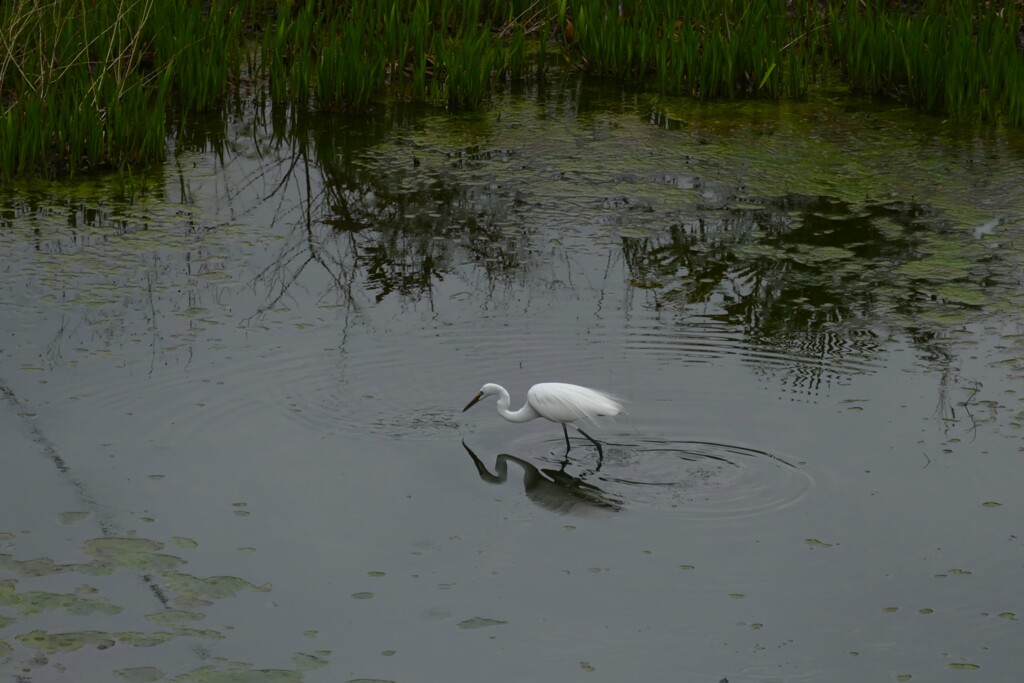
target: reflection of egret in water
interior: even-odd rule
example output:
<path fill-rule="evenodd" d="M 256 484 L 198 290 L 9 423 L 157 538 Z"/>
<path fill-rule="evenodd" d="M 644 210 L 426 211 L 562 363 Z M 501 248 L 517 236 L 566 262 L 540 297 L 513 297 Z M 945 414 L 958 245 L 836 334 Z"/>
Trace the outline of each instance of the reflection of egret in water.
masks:
<path fill-rule="evenodd" d="M 622 507 L 621 501 L 579 478 L 565 473 L 563 469 L 540 469 L 527 461 L 509 454 L 499 454 L 495 461 L 495 473 L 491 473 L 463 440 L 462 445 L 472 459 L 481 479 L 492 484 L 504 483 L 508 476 L 508 462 L 512 461 L 523 469 L 523 482 L 526 495 L 530 500 L 544 508 L 565 514 L 572 512 L 577 514 L 601 510 L 619 511 Z"/>

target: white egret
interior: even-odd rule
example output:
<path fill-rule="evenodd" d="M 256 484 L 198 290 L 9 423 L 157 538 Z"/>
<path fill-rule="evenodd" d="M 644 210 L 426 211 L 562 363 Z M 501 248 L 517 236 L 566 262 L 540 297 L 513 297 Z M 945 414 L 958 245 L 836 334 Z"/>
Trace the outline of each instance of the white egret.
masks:
<path fill-rule="evenodd" d="M 489 383 L 483 385 L 478 393 L 463 410 L 463 413 L 488 395 L 498 395 L 497 412 L 506 420 L 517 423 L 526 422 L 540 417 L 562 424 L 567 446 L 566 456 L 571 448 L 566 425 L 581 419 L 625 414 L 625 410 L 614 398 L 600 391 L 577 385 L 562 383 L 541 383 L 533 385 L 527 393 L 527 400 L 523 407 L 515 411 L 510 410 L 510 396 L 507 390 L 498 384 Z M 603 460 L 602 447 L 595 439 L 574 424 L 575 428 L 596 446 L 599 456 L 599 461 Z"/>

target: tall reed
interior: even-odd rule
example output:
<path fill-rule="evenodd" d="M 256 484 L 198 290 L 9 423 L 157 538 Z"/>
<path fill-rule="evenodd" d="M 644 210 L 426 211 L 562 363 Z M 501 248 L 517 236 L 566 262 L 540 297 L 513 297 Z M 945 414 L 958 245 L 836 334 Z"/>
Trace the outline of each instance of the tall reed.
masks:
<path fill-rule="evenodd" d="M 9 178 L 15 175 L 71 173 L 84 169 L 142 163 L 164 153 L 164 113 L 170 81 L 145 69 L 148 58 L 144 36 L 154 11 L 154 0 L 97 0 L 90 4 L 48 0 L 13 0 L 0 6 L 0 104 L 0 177 Z"/>
<path fill-rule="evenodd" d="M 959 120 L 1003 121 L 1013 125 L 1024 125 L 1024 55 L 1020 41 L 1024 31 L 1020 9 L 1017 3 L 976 3 L 965 0 L 929 0 L 915 13 L 898 11 L 879 1 L 863 3 L 859 0 L 849 0 L 832 7 L 829 28 L 831 39 L 847 79 L 854 88 L 870 94 L 884 94 L 905 100 L 925 110 L 945 113 Z"/>
<path fill-rule="evenodd" d="M 887 95 L 954 118 L 1024 124 L 1024 25 L 1019 1 L 922 0 L 917 4 L 886 0 L 653 0 L 637 4 L 610 0 L 373 0 L 339 3 L 328 0 L 8 0 L 0 4 L 0 179 L 26 174 L 54 175 L 104 167 L 121 168 L 161 158 L 166 152 L 166 114 L 216 110 L 242 79 L 276 102 L 301 102 L 323 110 L 358 111 L 379 99 L 399 98 L 455 107 L 478 107 L 486 103 L 496 80 L 543 74 L 552 59 L 548 37 L 556 37 L 564 61 L 587 71 L 645 84 L 665 93 L 684 94 L 705 100 L 742 97 L 799 98 L 837 68 L 856 91 Z"/>

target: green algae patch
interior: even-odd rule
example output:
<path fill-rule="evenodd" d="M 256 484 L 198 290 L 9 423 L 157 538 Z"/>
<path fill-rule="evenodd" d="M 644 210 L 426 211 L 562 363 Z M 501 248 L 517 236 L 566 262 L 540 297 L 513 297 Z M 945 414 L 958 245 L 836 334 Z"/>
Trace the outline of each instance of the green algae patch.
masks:
<path fill-rule="evenodd" d="M 974 307 L 982 307 L 989 301 L 989 297 L 979 285 L 967 282 L 958 282 L 954 283 L 948 283 L 941 286 L 936 290 L 936 295 L 945 302 Z"/>
<path fill-rule="evenodd" d="M 790 254 L 790 258 L 799 263 L 806 265 L 817 265 L 841 260 L 852 259 L 856 254 L 852 250 L 844 248 L 831 246 L 821 246 L 801 244 L 796 245 L 796 252 Z"/>
<path fill-rule="evenodd" d="M 295 653 L 292 657 L 292 662 L 296 670 L 301 671 L 309 671 L 322 668 L 330 664 L 327 658 L 332 653 L 328 649 L 321 651 L 317 651 L 313 654 L 303 653 Z"/>
<path fill-rule="evenodd" d="M 170 631 L 159 631 L 151 633 L 146 633 L 134 631 L 126 632 L 119 632 L 112 634 L 119 643 L 136 647 L 153 647 L 181 637 L 194 637 L 209 640 L 220 640 L 224 638 L 223 634 L 215 630 L 205 629 L 176 628 Z"/>
<path fill-rule="evenodd" d="M 67 571 L 74 568 L 66 565 L 61 565 L 48 558 L 37 558 L 29 560 L 19 561 L 10 555 L 0 555 L 0 571 L 22 577 L 39 577 Z"/>
<path fill-rule="evenodd" d="M 61 633 L 51 633 L 41 630 L 35 630 L 25 634 L 15 637 L 25 647 L 47 654 L 54 654 L 60 652 L 72 652 L 87 647 L 94 647 L 98 649 L 106 649 L 114 646 L 116 642 L 111 634 L 98 631 L 84 631 Z"/>
<path fill-rule="evenodd" d="M 172 627 L 179 626 L 183 626 L 194 621 L 199 621 L 205 619 L 205 615 L 201 613 L 183 610 L 170 609 L 161 612 L 145 615 L 146 619 L 155 624 Z"/>
<path fill-rule="evenodd" d="M 178 628 L 173 631 L 173 637 L 189 637 L 210 640 L 222 640 L 226 637 L 220 632 L 213 629 Z"/>
<path fill-rule="evenodd" d="M 175 629 L 171 631 L 160 631 L 152 633 L 145 633 L 136 631 L 116 632 L 86 631 L 52 633 L 42 630 L 36 630 L 16 637 L 25 647 L 49 654 L 74 651 L 90 646 L 100 649 L 106 649 L 117 644 L 134 647 L 153 647 L 178 638 L 192 637 L 210 640 L 221 640 L 224 636 L 215 630 Z"/>
<path fill-rule="evenodd" d="M 302 672 L 279 669 L 256 669 L 244 664 L 234 663 L 227 667 L 207 666 L 179 675 L 171 680 L 175 683 L 301 683 L 303 677 Z"/>
<path fill-rule="evenodd" d="M 67 512 L 58 513 L 58 520 L 61 525 L 71 525 L 88 518 L 93 513 L 85 511 L 71 511 Z"/>
<path fill-rule="evenodd" d="M 164 548 L 163 543 L 143 538 L 115 538 L 90 539 L 84 543 L 83 553 L 93 559 L 90 564 L 95 571 L 102 573 L 108 573 L 116 569 L 127 569 L 145 572 L 163 572 L 175 569 L 186 563 L 182 558 L 157 552 Z"/>
<path fill-rule="evenodd" d="M 924 281 L 932 283 L 941 283 L 958 280 L 968 279 L 973 263 L 967 260 L 951 256 L 936 256 L 909 262 L 900 266 L 899 273 L 913 280 Z"/>
<path fill-rule="evenodd" d="M 11 654 L 13 650 L 11 646 L 4 640 L 0 640 L 0 660 L 3 660 Z"/>
<path fill-rule="evenodd" d="M 163 575 L 165 587 L 178 594 L 172 602 L 179 607 L 194 607 L 208 605 L 211 601 L 231 597 L 242 591 L 268 592 L 271 588 L 269 584 L 258 586 L 236 577 L 228 576 L 219 576 L 203 578 L 176 572 L 168 572 Z"/>
<path fill-rule="evenodd" d="M 458 623 L 457 627 L 461 629 L 467 630 L 485 628 L 493 626 L 503 625 L 509 623 L 506 621 L 479 617 L 475 617 Z"/>
<path fill-rule="evenodd" d="M 0 569 L 20 576 L 33 578 L 65 573 L 104 575 L 124 571 L 138 576 L 144 573 L 162 598 L 177 607 L 147 614 L 145 618 L 160 629 L 152 632 L 136 631 L 79 630 L 62 632 L 38 629 L 17 636 L 17 640 L 25 647 L 45 655 L 88 648 L 105 649 L 115 646 L 150 648 L 183 638 L 195 638 L 209 641 L 225 639 L 225 635 L 217 630 L 196 628 L 192 625 L 206 618 L 204 613 L 179 608 L 183 606 L 207 605 L 218 599 L 232 597 L 242 590 L 269 591 L 271 585 L 258 586 L 231 576 L 197 577 L 171 570 L 184 564 L 182 559 L 160 552 L 164 544 L 152 540 L 129 536 L 121 538 L 102 538 L 85 541 L 82 551 L 91 561 L 74 564 L 59 564 L 47 558 L 19 561 L 8 555 L 0 555 Z M 47 612 L 55 612 L 73 615 L 117 615 L 126 611 L 100 595 L 100 589 L 87 584 L 78 585 L 71 593 L 55 593 L 39 591 L 17 593 L 19 579 L 1 579 L 0 584 L 0 607 L 13 610 L 17 617 L 0 616 L 0 629 L 17 623 L 19 616 L 32 616 Z M 294 671 L 258 670 L 246 667 L 215 667 L 196 670 L 173 680 L 220 681 L 283 681 L 300 680 Z M 123 680 L 161 680 L 165 675 L 152 667 L 114 671 L 111 676 Z M 326 651 L 307 655 L 302 661 L 306 670 L 323 666 L 318 660 L 325 661 Z M 4 653 L 10 654 L 11 648 L 5 644 Z"/>
<path fill-rule="evenodd" d="M 198 547 L 198 544 L 195 540 L 185 537 L 174 536 L 171 540 L 172 544 L 179 548 L 186 549 L 193 549 Z"/>
<path fill-rule="evenodd" d="M 14 581 L 0 583 L 0 607 L 12 607 L 22 616 L 29 616 L 51 611 L 57 611 L 74 615 L 105 614 L 111 615 L 120 613 L 122 609 L 105 598 L 88 598 L 80 595 L 35 591 L 23 593 L 14 593 L 13 588 Z"/>
<path fill-rule="evenodd" d="M 162 644 L 174 639 L 178 635 L 174 632 L 168 631 L 161 631 L 149 633 L 145 633 L 136 631 L 129 631 L 127 632 L 119 632 L 111 634 L 118 643 L 134 647 L 154 647 Z"/>
<path fill-rule="evenodd" d="M 163 679 L 165 675 L 162 671 L 154 667 L 134 667 L 117 670 L 113 672 L 117 677 L 129 683 L 151 683 Z"/>

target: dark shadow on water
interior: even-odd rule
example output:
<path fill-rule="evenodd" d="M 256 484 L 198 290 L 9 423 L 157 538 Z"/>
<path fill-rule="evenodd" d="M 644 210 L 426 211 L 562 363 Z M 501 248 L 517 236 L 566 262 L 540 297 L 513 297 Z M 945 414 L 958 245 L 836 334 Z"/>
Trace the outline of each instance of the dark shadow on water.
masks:
<path fill-rule="evenodd" d="M 491 473 L 469 446 L 462 440 L 462 446 L 470 456 L 481 479 L 492 484 L 500 484 L 506 482 L 508 475 L 508 462 L 512 462 L 522 467 L 524 491 L 530 500 L 541 507 L 564 514 L 573 513 L 584 513 L 595 510 L 620 511 L 623 506 L 622 501 L 610 496 L 599 488 L 565 472 L 565 461 L 559 469 L 539 468 L 524 459 L 508 454 L 503 453 L 496 456 L 494 468 L 496 473 Z"/>

